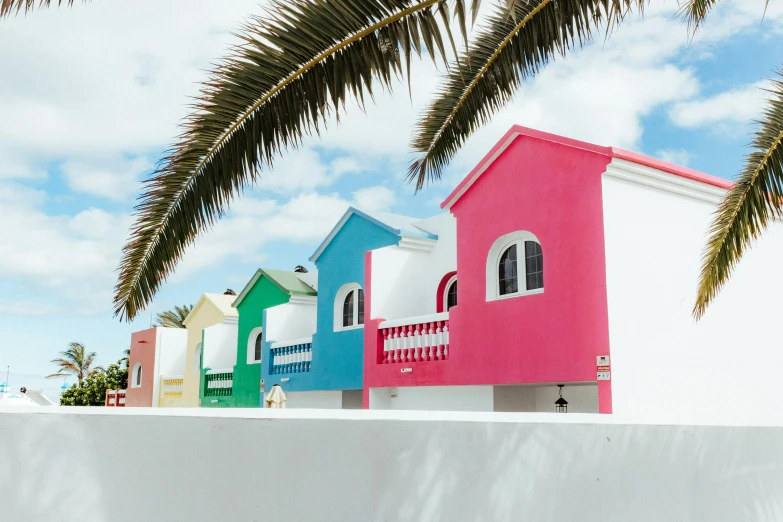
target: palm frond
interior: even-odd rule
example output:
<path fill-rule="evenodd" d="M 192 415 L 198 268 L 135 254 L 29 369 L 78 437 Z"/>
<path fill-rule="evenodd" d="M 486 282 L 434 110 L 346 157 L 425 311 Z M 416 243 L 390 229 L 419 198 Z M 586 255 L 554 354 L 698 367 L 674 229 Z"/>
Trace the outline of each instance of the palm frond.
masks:
<path fill-rule="evenodd" d="M 758 124 L 751 146 L 753 150 L 747 157 L 746 165 L 737 182 L 729 191 L 716 210 L 703 256 L 698 292 L 693 314 L 696 319 L 701 318 L 710 304 L 730 277 L 733 270 L 745 252 L 775 218 L 783 217 L 783 82 L 777 79 L 769 91 L 771 95 L 762 120 Z M 783 76 L 783 70 L 777 74 Z"/>
<path fill-rule="evenodd" d="M 174 310 L 159 313 L 156 318 L 156 326 L 172 328 L 185 328 L 184 321 L 192 310 L 193 305 L 184 305 L 183 307 L 175 306 Z"/>
<path fill-rule="evenodd" d="M 333 114 L 337 118 L 351 95 L 362 105 L 366 96 L 372 97 L 376 87 L 391 89 L 392 77 L 407 74 L 403 61 L 410 62 L 412 52 L 428 51 L 433 60 L 446 59 L 439 12 L 450 3 L 461 13 L 467 0 L 301 0 L 297 2 L 271 0 L 265 17 L 250 18 L 239 34 L 243 41 L 218 65 L 204 85 L 191 115 L 184 121 L 182 135 L 144 185 L 129 238 L 123 250 L 114 297 L 115 314 L 130 321 L 148 304 L 162 283 L 171 274 L 187 246 L 225 214 L 231 201 L 249 184 L 257 180 L 261 167 L 270 167 L 281 152 L 299 145 L 303 136 L 318 132 Z"/>
<path fill-rule="evenodd" d="M 680 12 L 683 18 L 688 23 L 688 29 L 691 34 L 695 33 L 696 31 L 703 22 L 711 10 L 715 7 L 719 0 L 685 0 L 680 2 Z"/>
<path fill-rule="evenodd" d="M 36 3 L 38 9 L 47 8 L 54 4 L 58 6 L 65 4 L 71 6 L 74 2 L 74 0 L 0 0 L 0 19 L 20 12 L 26 14 L 36 8 Z M 85 2 L 88 0 L 82 0 Z"/>
<path fill-rule="evenodd" d="M 411 147 L 419 156 L 409 166 L 408 181 L 416 181 L 417 191 L 427 182 L 439 179 L 443 169 L 468 137 L 480 127 L 486 124 L 498 110 L 508 102 L 525 79 L 534 75 L 553 58 L 587 42 L 595 28 L 603 24 L 608 29 L 620 21 L 631 8 L 636 7 L 642 10 L 647 0 L 513 0 L 513 16 L 509 16 L 506 6 L 497 6 L 461 58 L 462 68 L 451 68 L 433 101 L 417 124 Z"/>

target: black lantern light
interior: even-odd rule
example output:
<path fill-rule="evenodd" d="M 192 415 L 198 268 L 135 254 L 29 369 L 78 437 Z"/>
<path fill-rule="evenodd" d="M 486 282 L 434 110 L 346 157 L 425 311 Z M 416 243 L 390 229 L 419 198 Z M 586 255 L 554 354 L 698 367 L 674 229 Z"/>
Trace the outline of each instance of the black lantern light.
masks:
<path fill-rule="evenodd" d="M 556 411 L 558 413 L 567 413 L 568 401 L 565 400 L 562 395 L 563 391 L 564 385 L 560 384 L 558 385 L 559 391 L 559 398 L 555 401 Z"/>

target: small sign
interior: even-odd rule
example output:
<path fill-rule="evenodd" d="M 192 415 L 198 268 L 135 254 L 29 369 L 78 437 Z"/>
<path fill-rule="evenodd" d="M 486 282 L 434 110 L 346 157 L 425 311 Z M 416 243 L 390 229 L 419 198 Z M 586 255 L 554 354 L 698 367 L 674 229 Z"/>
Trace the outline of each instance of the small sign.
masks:
<path fill-rule="evenodd" d="M 399 371 L 401 371 L 401 373 L 408 373 L 412 372 L 412 368 L 403 368 Z"/>
<path fill-rule="evenodd" d="M 608 355 L 604 356 L 597 356 L 597 380 L 602 381 L 606 381 L 611 380 L 610 360 Z"/>

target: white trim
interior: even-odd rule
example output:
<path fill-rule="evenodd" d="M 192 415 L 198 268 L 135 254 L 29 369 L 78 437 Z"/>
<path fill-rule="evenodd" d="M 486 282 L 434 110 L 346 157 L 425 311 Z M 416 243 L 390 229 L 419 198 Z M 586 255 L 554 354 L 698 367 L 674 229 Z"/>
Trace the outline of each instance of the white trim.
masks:
<path fill-rule="evenodd" d="M 229 368 L 227 369 L 212 369 L 207 371 L 205 375 L 222 374 L 233 374 L 233 368 Z"/>
<path fill-rule="evenodd" d="M 310 305 L 314 306 L 317 305 L 317 296 L 297 295 L 295 294 L 290 296 L 288 304 L 293 304 Z"/>
<path fill-rule="evenodd" d="M 282 348 L 286 347 L 312 343 L 312 337 L 307 337 L 291 340 L 272 343 L 270 347 L 271 349 Z"/>
<path fill-rule="evenodd" d="M 718 187 L 665 172 L 649 167 L 625 160 L 614 158 L 608 165 L 604 175 L 644 185 L 668 192 L 677 194 L 699 200 L 717 204 L 722 200 L 728 190 Z"/>
<path fill-rule="evenodd" d="M 398 247 L 405 250 L 414 251 L 422 251 L 427 252 L 432 251 L 437 243 L 437 240 L 426 238 L 410 236 L 401 236 L 398 243 Z"/>
<path fill-rule="evenodd" d="M 262 343 L 261 355 L 261 359 L 255 361 L 255 346 L 257 338 L 262 335 L 263 331 L 263 327 L 257 327 L 252 329 L 249 335 L 247 345 L 247 364 L 255 364 L 263 362 L 263 345 Z"/>
<path fill-rule="evenodd" d="M 194 359 L 193 357 L 194 365 L 194 371 L 200 374 L 201 368 L 201 361 L 203 357 L 203 342 L 199 342 L 194 349 Z M 202 340 L 203 338 L 203 330 L 202 332 Z"/>
<path fill-rule="evenodd" d="M 354 282 L 345 284 L 337 291 L 335 298 L 333 307 L 334 317 L 334 332 L 352 330 L 364 328 L 364 324 L 358 324 L 359 309 L 358 294 L 354 298 L 353 323 L 351 326 L 343 326 L 343 308 L 346 297 L 352 292 L 359 290 L 363 290 L 360 284 Z"/>
<path fill-rule="evenodd" d="M 448 312 L 449 308 L 448 307 L 448 297 L 449 291 L 452 285 L 456 282 L 457 278 L 457 274 L 454 274 L 447 282 L 444 287 L 444 291 L 442 296 L 443 304 L 442 308 L 444 312 Z"/>
<path fill-rule="evenodd" d="M 234 324 L 238 324 L 238 317 L 225 317 L 223 323 L 224 324 L 230 324 L 228 325 Z"/>
<path fill-rule="evenodd" d="M 524 241 L 534 241 L 541 246 L 540 242 L 535 235 L 527 231 L 515 231 L 499 237 L 493 244 L 487 256 L 486 269 L 486 301 L 492 301 L 542 293 L 545 289 L 520 290 L 515 293 L 501 295 L 499 289 L 498 267 L 500 258 L 507 249 L 513 245 L 517 247 L 517 266 L 518 288 L 526 284 L 526 275 Z"/>
<path fill-rule="evenodd" d="M 378 329 L 402 326 L 421 324 L 433 322 L 444 321 L 449 319 L 449 312 L 441 312 L 443 313 L 430 314 L 426 315 L 409 317 L 381 322 L 378 327 Z"/>
<path fill-rule="evenodd" d="M 131 373 L 131 388 L 139 388 L 143 387 L 141 383 L 137 384 L 137 380 L 143 380 L 143 368 L 140 362 L 136 362 Z M 139 376 L 142 379 L 137 379 L 137 372 L 139 372 Z"/>

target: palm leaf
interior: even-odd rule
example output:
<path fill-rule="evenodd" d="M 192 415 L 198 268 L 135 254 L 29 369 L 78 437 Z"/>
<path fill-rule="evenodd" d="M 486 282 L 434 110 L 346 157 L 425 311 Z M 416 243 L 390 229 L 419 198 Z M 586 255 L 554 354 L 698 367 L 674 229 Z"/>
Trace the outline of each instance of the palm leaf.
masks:
<path fill-rule="evenodd" d="M 509 15 L 505 6 L 497 7 L 481 27 L 477 36 L 461 59 L 463 67 L 451 69 L 432 102 L 418 123 L 411 147 L 420 156 L 409 166 L 408 179 L 416 182 L 417 190 L 422 188 L 426 182 L 440 179 L 443 169 L 464 142 L 475 130 L 489 122 L 494 114 L 508 102 L 525 79 L 532 76 L 558 54 L 564 54 L 572 48 L 583 45 L 591 36 L 592 30 L 602 24 L 609 28 L 620 20 L 633 7 L 644 8 L 645 0 L 512 0 L 513 17 Z"/>
<path fill-rule="evenodd" d="M 185 328 L 184 321 L 192 310 L 193 305 L 185 305 L 181 307 L 175 306 L 174 310 L 162 312 L 156 316 L 156 326 L 174 328 Z"/>
<path fill-rule="evenodd" d="M 0 0 L 0 19 L 9 16 L 14 13 L 22 12 L 26 14 L 34 9 L 36 2 L 38 5 L 38 9 L 51 7 L 49 6 L 54 3 L 58 6 L 65 4 L 71 6 L 75 0 Z M 88 0 L 82 0 L 85 2 Z"/>
<path fill-rule="evenodd" d="M 129 321 L 150 302 L 160 285 L 171 274 L 187 246 L 226 212 L 231 201 L 249 184 L 257 180 L 261 167 L 270 167 L 280 152 L 299 145 L 303 136 L 318 132 L 333 114 L 337 118 L 350 95 L 363 104 L 366 96 L 372 97 L 375 86 L 390 89 L 393 77 L 406 74 L 402 61 L 423 50 L 420 37 L 433 60 L 446 59 L 438 12 L 448 6 L 446 0 L 271 0 L 265 18 L 255 17 L 245 24 L 239 35 L 243 41 L 217 66 L 203 88 L 191 115 L 184 122 L 182 135 L 144 185 L 129 238 L 123 251 L 114 298 L 115 314 Z M 466 0 L 448 0 L 462 13 Z"/>
<path fill-rule="evenodd" d="M 706 18 L 709 13 L 717 4 L 719 0 L 684 0 L 681 5 L 680 11 L 688 25 L 689 31 L 692 35 L 695 33 Z M 766 0 L 765 4 L 764 13 L 766 13 L 770 0 Z"/>
<path fill-rule="evenodd" d="M 769 91 L 771 95 L 762 120 L 758 122 L 758 128 L 751 144 L 752 152 L 748 155 L 746 165 L 737 182 L 728 192 L 716 211 L 710 230 L 709 239 L 704 251 L 697 298 L 693 311 L 694 318 L 701 318 L 722 287 L 745 252 L 775 218 L 783 217 L 783 82 L 776 80 Z"/>

